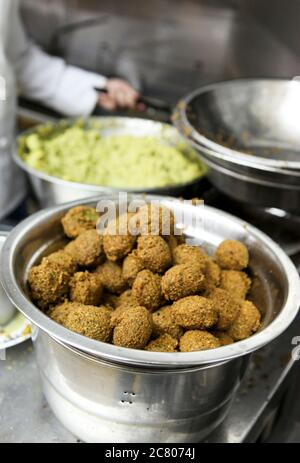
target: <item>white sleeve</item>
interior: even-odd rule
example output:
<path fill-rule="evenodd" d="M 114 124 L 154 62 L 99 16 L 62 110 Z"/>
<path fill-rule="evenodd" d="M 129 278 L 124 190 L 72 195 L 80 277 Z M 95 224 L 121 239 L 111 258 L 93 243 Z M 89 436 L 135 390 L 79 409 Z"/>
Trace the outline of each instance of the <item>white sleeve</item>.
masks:
<path fill-rule="evenodd" d="M 8 48 L 11 48 L 10 56 L 12 60 L 21 93 L 30 98 L 39 101 L 52 108 L 68 116 L 74 117 L 81 116 L 86 116 L 90 114 L 95 106 L 97 101 L 98 95 L 95 88 L 105 88 L 107 79 L 103 76 L 74 67 L 66 64 L 63 59 L 51 56 L 42 51 L 40 48 L 30 42 L 27 38 L 19 16 L 18 6 L 18 2 L 13 0 L 12 5 L 13 11 L 11 25 L 11 35 Z"/>
<path fill-rule="evenodd" d="M 98 94 L 95 88 L 104 88 L 107 80 L 104 76 L 89 72 L 76 67 L 66 65 L 62 59 L 50 56 L 45 53 L 39 48 L 29 42 L 25 53 L 20 57 L 17 67 L 17 74 L 21 92 L 28 97 L 42 102 L 46 105 L 66 115 L 74 117 L 79 116 L 86 116 L 91 113 L 97 102 Z"/>

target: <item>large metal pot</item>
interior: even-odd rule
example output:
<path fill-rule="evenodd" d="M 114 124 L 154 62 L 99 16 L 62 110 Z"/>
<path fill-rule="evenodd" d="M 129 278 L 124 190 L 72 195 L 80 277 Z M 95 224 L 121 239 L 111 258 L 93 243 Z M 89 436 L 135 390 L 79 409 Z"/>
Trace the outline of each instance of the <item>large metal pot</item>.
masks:
<path fill-rule="evenodd" d="M 27 173 L 34 192 L 42 207 L 47 207 L 93 196 L 99 194 L 108 194 L 121 190 L 111 187 L 85 184 L 67 181 L 44 173 L 33 168 L 26 164 L 16 151 L 13 156 L 16 163 Z M 191 150 L 177 130 L 177 129 L 168 124 L 146 119 L 133 118 L 129 117 L 118 117 L 100 116 L 86 119 L 84 122 L 84 127 L 92 127 L 100 132 L 103 137 L 117 135 L 153 136 L 159 138 L 164 143 L 174 146 L 180 143 L 181 150 L 194 159 L 196 158 L 196 154 Z M 126 188 L 120 189 L 131 192 L 159 194 L 168 195 L 178 197 L 195 197 L 204 177 L 201 177 L 187 183 L 147 189 L 130 189 Z M 71 120 L 64 120 L 53 126 L 54 131 L 59 128 L 72 126 L 77 121 Z M 22 136 L 27 135 L 43 128 L 43 126 L 39 126 L 22 133 Z"/>
<path fill-rule="evenodd" d="M 3 285 L 12 301 L 35 325 L 34 341 L 45 394 L 55 414 L 75 435 L 88 442 L 193 442 L 201 440 L 224 418 L 241 378 L 250 353 L 268 343 L 281 334 L 296 316 L 300 300 L 300 286 L 298 273 L 286 254 L 269 238 L 260 231 L 228 214 L 206 206 L 196 208 L 204 221 L 204 228 L 199 229 L 192 220 L 185 233 L 191 242 L 203 244 L 210 252 L 225 238 L 241 239 L 250 249 L 250 267 L 255 279 L 252 298 L 262 311 L 263 323 L 261 330 L 252 337 L 231 345 L 206 351 L 186 353 L 158 353 L 122 348 L 92 340 L 70 331 L 55 323 L 33 305 L 28 296 L 26 286 L 26 274 L 31 265 L 61 241 L 62 233 L 60 219 L 67 209 L 79 202 L 42 211 L 25 220 L 12 231 L 4 246 L 1 263 Z M 166 198 L 148 196 L 147 200 L 156 198 L 175 211 L 182 210 L 188 215 L 192 213 L 191 208 L 185 204 Z M 80 202 L 94 207 L 101 197 Z M 129 199 L 142 199 L 137 195 L 131 195 Z M 116 201 L 116 197 L 104 197 Z"/>

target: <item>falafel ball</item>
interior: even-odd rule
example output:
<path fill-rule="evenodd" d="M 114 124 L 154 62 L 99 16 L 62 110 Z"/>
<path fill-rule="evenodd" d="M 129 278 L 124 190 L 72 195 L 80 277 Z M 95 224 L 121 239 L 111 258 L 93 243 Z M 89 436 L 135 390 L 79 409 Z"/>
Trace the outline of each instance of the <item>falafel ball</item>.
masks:
<path fill-rule="evenodd" d="M 115 262 L 116 261 L 123 258 L 129 254 L 133 248 L 136 241 L 136 236 L 129 233 L 128 228 L 128 221 L 129 219 L 127 214 L 123 214 L 116 219 L 109 222 L 103 234 L 103 241 L 104 251 L 108 259 Z"/>
<path fill-rule="evenodd" d="M 210 333 L 206 331 L 198 330 L 192 330 L 186 332 L 180 339 L 179 343 L 179 347 L 181 352 L 190 352 L 211 349 L 220 347 L 221 345 L 220 341 L 214 336 Z"/>
<path fill-rule="evenodd" d="M 145 235 L 138 238 L 137 245 L 137 255 L 143 263 L 145 268 L 155 273 L 163 273 L 166 269 L 170 267 L 172 263 L 172 258 L 170 250 L 168 245 L 164 239 L 160 236 Z"/>
<path fill-rule="evenodd" d="M 147 344 L 150 338 L 152 331 L 152 318 L 150 312 L 144 307 L 137 306 L 133 307 L 129 307 L 121 313 L 118 322 L 115 327 L 113 333 L 113 344 L 123 347 L 138 349 L 143 349 Z"/>
<path fill-rule="evenodd" d="M 133 250 L 130 254 L 126 256 L 123 262 L 122 269 L 123 278 L 126 280 L 129 286 L 133 286 L 132 285 L 137 275 L 140 271 L 144 270 L 144 265 L 142 261 L 138 256 L 136 250 Z"/>
<path fill-rule="evenodd" d="M 107 260 L 102 264 L 95 269 L 95 273 L 99 276 L 101 281 L 103 285 L 106 290 L 112 293 L 120 294 L 127 289 L 127 284 L 125 279 L 123 278 L 121 266 L 115 262 Z"/>
<path fill-rule="evenodd" d="M 208 257 L 206 263 L 206 267 L 204 272 L 206 279 L 206 289 L 212 288 L 218 286 L 219 286 L 220 282 L 221 274 L 221 269 L 217 263 L 210 257 Z"/>
<path fill-rule="evenodd" d="M 28 279 L 32 298 L 39 307 L 44 310 L 45 309 L 52 305 L 57 304 L 64 299 L 68 295 L 69 289 L 70 274 L 64 270 L 61 266 L 55 262 L 49 262 L 48 262 L 32 267 L 29 272 Z"/>
<path fill-rule="evenodd" d="M 71 255 L 76 262 L 81 266 L 91 267 L 92 266 L 99 265 L 105 258 L 103 247 L 103 237 L 99 234 L 97 230 L 88 230 L 83 232 L 74 240 L 67 244 L 65 248 L 65 252 Z"/>
<path fill-rule="evenodd" d="M 189 296 L 181 299 L 175 302 L 172 307 L 174 322 L 180 326 L 184 328 L 189 330 L 202 329 L 209 328 L 215 325 L 218 319 L 218 315 L 216 310 L 212 301 L 204 297 L 195 295 L 197 296 Z"/>
<path fill-rule="evenodd" d="M 133 284 L 132 289 L 132 297 L 137 301 L 139 305 L 146 307 L 151 313 L 162 305 L 164 300 L 161 288 L 161 278 L 159 275 L 155 274 L 149 270 L 143 270 L 139 272 Z"/>
<path fill-rule="evenodd" d="M 197 246 L 193 246 L 185 244 L 181 244 L 174 249 L 173 254 L 173 259 L 174 265 L 185 264 L 198 264 L 202 272 L 204 272 L 206 268 L 206 264 L 208 259 L 208 257 L 205 253 L 201 248 Z"/>
<path fill-rule="evenodd" d="M 153 320 L 153 336 L 157 337 L 163 334 L 169 334 L 172 338 L 179 339 L 183 334 L 183 328 L 174 322 L 173 306 L 165 306 L 154 312 L 152 316 Z"/>
<path fill-rule="evenodd" d="M 140 235 L 159 235 L 168 236 L 174 234 L 175 230 L 175 221 L 173 212 L 167 207 L 152 203 L 141 206 L 138 211 L 134 216 L 135 222 Z"/>
<path fill-rule="evenodd" d="M 52 308 L 51 308 L 48 314 L 51 319 L 60 324 L 65 325 L 68 316 L 71 312 L 72 311 L 81 308 L 81 304 L 74 302 L 73 302 L 66 301 Z"/>
<path fill-rule="evenodd" d="M 103 342 L 108 342 L 111 340 L 112 330 L 110 323 L 110 311 L 106 307 L 102 306 L 97 307 L 90 305 L 83 305 L 82 303 L 81 307 L 77 307 L 69 313 L 64 323 L 65 327 L 84 336 Z"/>
<path fill-rule="evenodd" d="M 215 252 L 215 256 L 218 263 L 222 269 L 233 270 L 242 270 L 248 266 L 249 260 L 249 255 L 247 247 L 241 242 L 234 240 L 227 239 L 223 241 L 217 248 Z"/>
<path fill-rule="evenodd" d="M 103 292 L 103 286 L 99 276 L 97 274 L 86 271 L 84 272 L 76 272 L 70 281 L 70 297 L 71 301 L 81 303 L 87 305 L 92 305 L 96 306 L 100 303 Z"/>
<path fill-rule="evenodd" d="M 61 266 L 65 271 L 71 275 L 72 275 L 76 272 L 77 268 L 77 264 L 71 255 L 67 254 L 64 250 L 60 250 L 55 252 L 54 252 L 43 258 L 41 263 L 47 265 L 48 262 L 54 262 Z"/>
<path fill-rule="evenodd" d="M 167 300 L 175 301 L 182 298 L 199 293 L 204 288 L 205 282 L 205 277 L 201 270 L 198 264 L 180 264 L 172 267 L 163 275 L 162 280 L 162 290 L 164 295 Z"/>
<path fill-rule="evenodd" d="M 151 341 L 146 345 L 145 349 L 146 351 L 159 352 L 176 352 L 176 349 L 178 345 L 178 340 L 174 338 L 172 338 L 169 334 L 165 333 L 160 336 L 156 339 Z"/>
<path fill-rule="evenodd" d="M 230 327 L 228 331 L 228 335 L 236 341 L 242 340 L 247 338 L 254 334 L 260 327 L 261 315 L 259 311 L 255 305 L 251 302 L 247 300 L 242 302 L 240 309 L 236 318 Z"/>
<path fill-rule="evenodd" d="M 235 298 L 239 300 L 244 300 L 251 286 L 251 281 L 245 272 L 233 270 L 223 270 L 221 273 L 220 287 L 226 290 Z"/>
<path fill-rule="evenodd" d="M 225 331 L 213 331 L 212 334 L 220 340 L 221 346 L 229 345 L 233 343 L 234 343 L 234 341 L 232 337 L 228 335 L 229 334 Z"/>
<path fill-rule="evenodd" d="M 82 205 L 71 208 L 65 215 L 61 221 L 65 234 L 70 238 L 75 238 L 85 231 L 91 229 L 95 229 L 99 216 L 95 209 L 91 207 Z"/>
<path fill-rule="evenodd" d="M 118 299 L 117 307 L 121 306 L 122 305 L 132 306 L 133 305 L 137 305 L 137 302 L 132 295 L 132 290 L 130 289 L 128 289 L 121 293 Z"/>
<path fill-rule="evenodd" d="M 229 292 L 220 288 L 216 288 L 210 293 L 209 298 L 213 303 L 214 307 L 218 314 L 218 319 L 216 329 L 221 330 L 225 330 L 229 328 L 237 316 L 239 311 L 239 304 L 237 300 L 233 298 Z"/>

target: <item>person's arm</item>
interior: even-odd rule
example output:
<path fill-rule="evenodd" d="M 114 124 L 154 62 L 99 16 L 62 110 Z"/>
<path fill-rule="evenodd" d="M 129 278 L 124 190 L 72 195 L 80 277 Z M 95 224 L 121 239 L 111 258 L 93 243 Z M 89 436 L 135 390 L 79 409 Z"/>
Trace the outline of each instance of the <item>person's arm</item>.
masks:
<path fill-rule="evenodd" d="M 21 93 L 30 98 L 39 101 L 52 108 L 69 116 L 85 116 L 90 114 L 98 102 L 99 94 L 93 87 L 102 88 L 106 87 L 107 79 L 103 76 L 93 73 L 68 65 L 60 58 L 49 56 L 38 47 L 30 42 L 27 37 L 23 28 L 19 14 L 18 7 L 18 1 L 12 0 L 11 35 L 8 45 L 10 49 L 9 52 L 14 67 Z"/>

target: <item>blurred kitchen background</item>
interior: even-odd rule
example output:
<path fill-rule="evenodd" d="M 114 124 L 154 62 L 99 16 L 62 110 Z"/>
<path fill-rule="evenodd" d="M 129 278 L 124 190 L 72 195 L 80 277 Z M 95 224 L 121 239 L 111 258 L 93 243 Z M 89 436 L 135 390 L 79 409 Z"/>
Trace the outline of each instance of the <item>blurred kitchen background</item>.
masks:
<path fill-rule="evenodd" d="M 300 42 L 299 38 L 300 4 L 298 0 L 186 0 L 153 0 L 148 2 L 135 0 L 54 0 L 21 0 L 22 13 L 28 33 L 40 46 L 50 53 L 64 57 L 68 63 L 108 75 L 124 77 L 147 95 L 159 98 L 172 104 L 188 92 L 206 82 L 249 76 L 291 77 L 300 74 Z"/>

